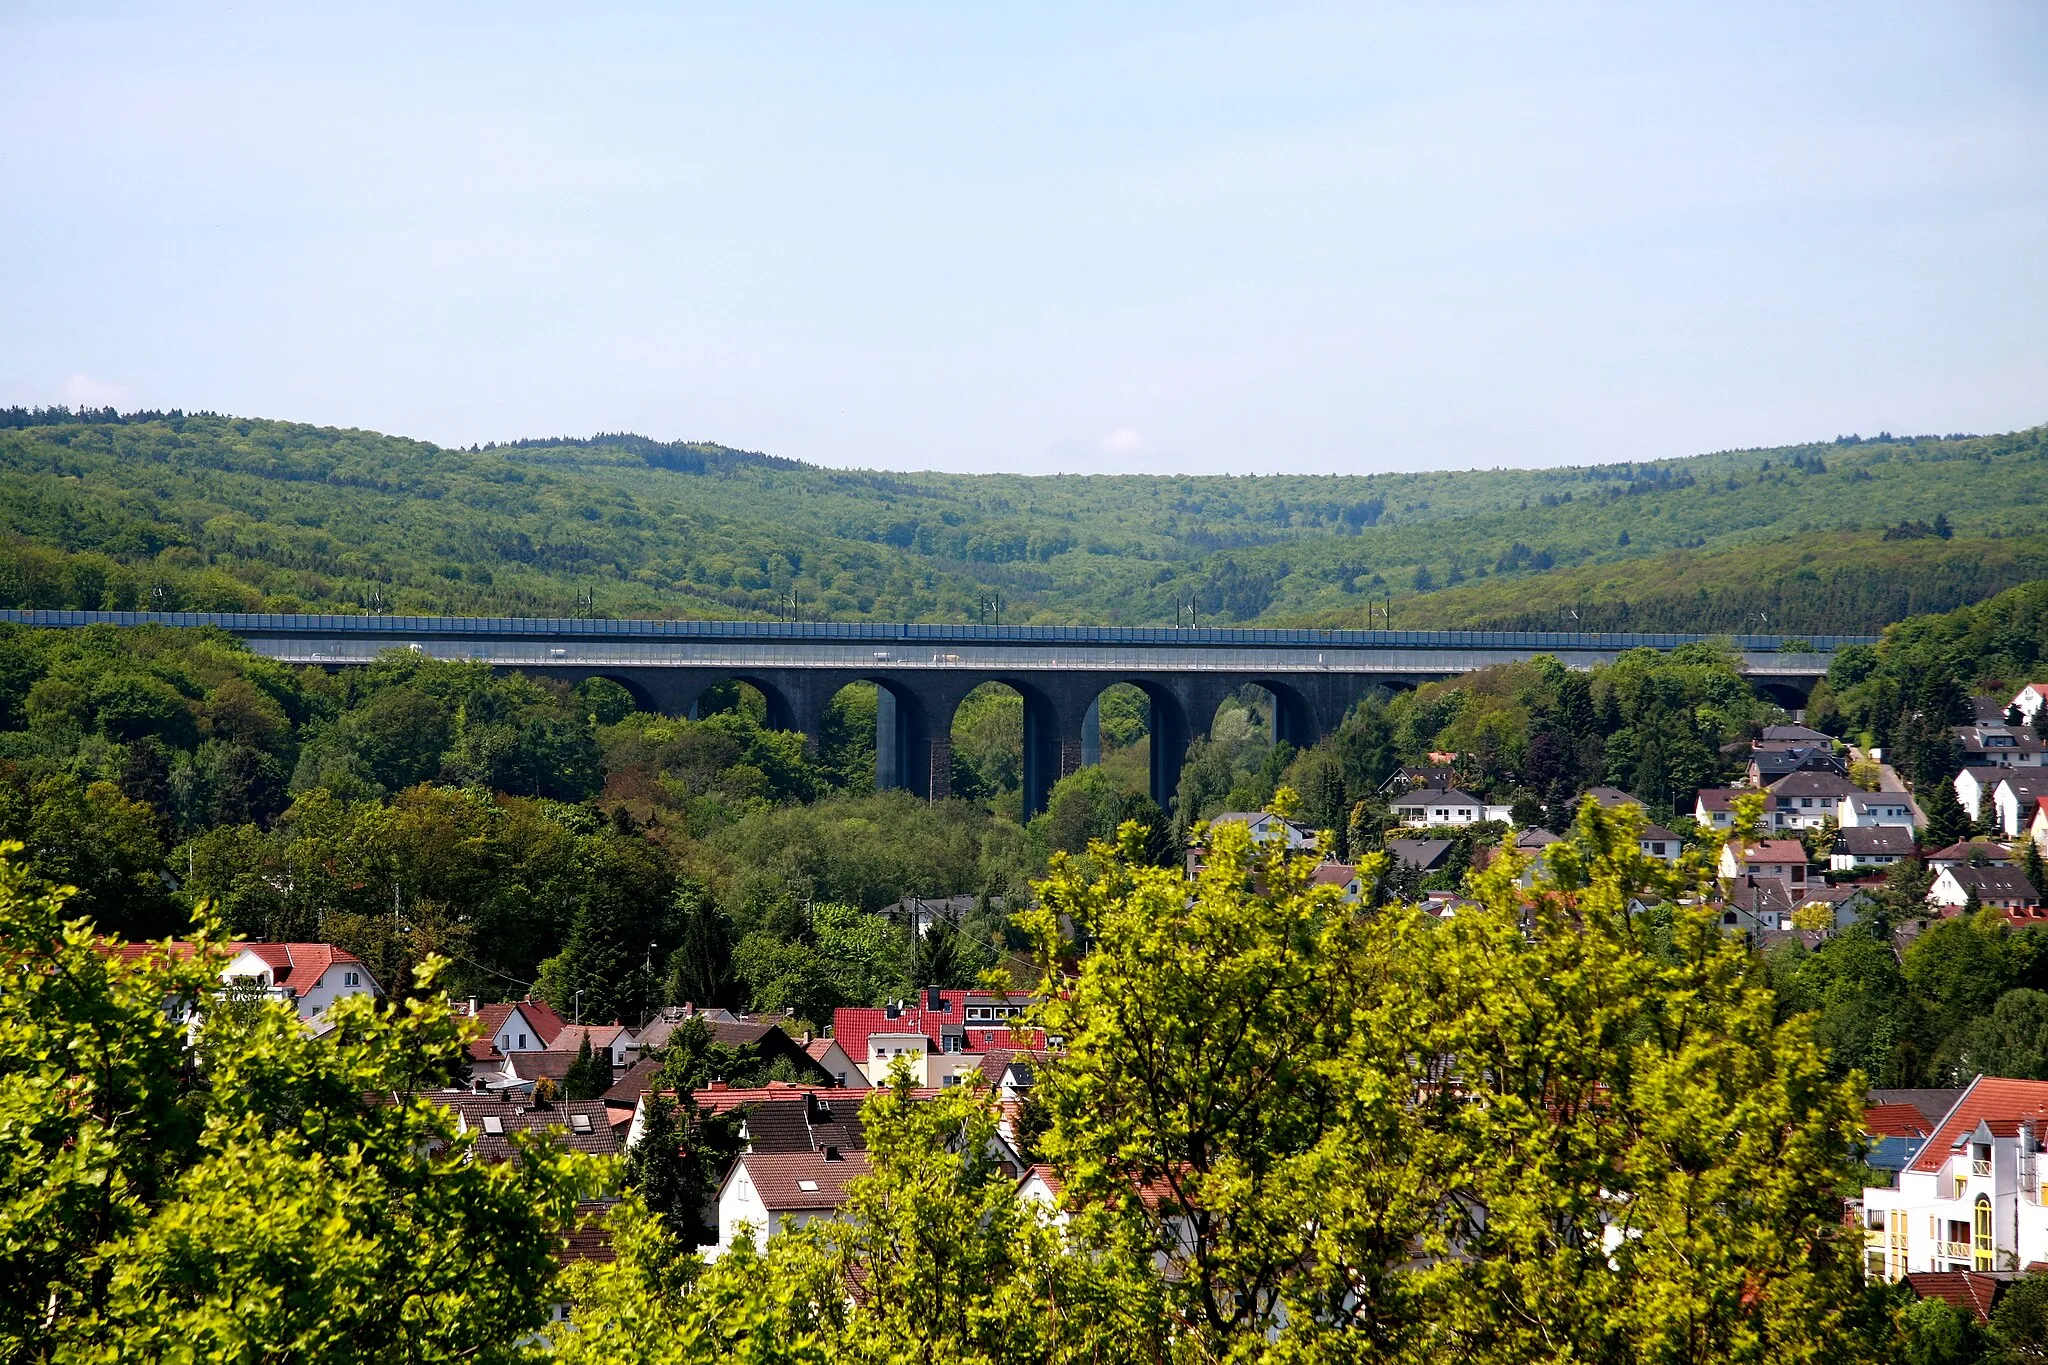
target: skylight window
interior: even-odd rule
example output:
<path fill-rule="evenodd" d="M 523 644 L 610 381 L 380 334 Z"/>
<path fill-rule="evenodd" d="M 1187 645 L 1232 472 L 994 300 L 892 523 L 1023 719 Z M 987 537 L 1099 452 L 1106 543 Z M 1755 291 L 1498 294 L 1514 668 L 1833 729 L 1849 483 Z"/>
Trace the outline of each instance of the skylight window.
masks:
<path fill-rule="evenodd" d="M 486 1116 L 482 1121 L 484 1131 L 487 1135 L 502 1136 L 504 1132 L 502 1117 L 496 1116 Z"/>
<path fill-rule="evenodd" d="M 809 1193 L 813 1193 L 817 1192 L 819 1187 L 817 1181 L 809 1179 L 800 1179 L 797 1183 L 800 1191 Z"/>
<path fill-rule="evenodd" d="M 592 1129 L 591 1120 L 588 1114 L 579 1113 L 571 1115 L 570 1121 L 572 1130 L 577 1133 L 588 1134 Z"/>

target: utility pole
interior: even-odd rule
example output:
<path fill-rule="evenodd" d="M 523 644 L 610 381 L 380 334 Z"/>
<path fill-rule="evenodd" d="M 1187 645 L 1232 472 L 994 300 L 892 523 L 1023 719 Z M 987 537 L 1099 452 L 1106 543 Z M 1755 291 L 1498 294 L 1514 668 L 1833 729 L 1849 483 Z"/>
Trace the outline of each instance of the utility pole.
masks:
<path fill-rule="evenodd" d="M 573 1022 L 580 1027 L 581 998 L 584 991 L 579 989 L 574 992 L 573 1003 Z"/>

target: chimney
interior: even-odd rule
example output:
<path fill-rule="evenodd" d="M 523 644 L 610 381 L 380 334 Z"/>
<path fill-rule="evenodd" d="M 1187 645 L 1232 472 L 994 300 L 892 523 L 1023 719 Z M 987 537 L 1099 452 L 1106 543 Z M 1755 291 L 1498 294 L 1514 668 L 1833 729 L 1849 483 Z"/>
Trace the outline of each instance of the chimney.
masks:
<path fill-rule="evenodd" d="M 713 1080 L 705 1088 L 711 1091 L 724 1091 L 729 1088 L 728 1083 L 723 1080 Z"/>
<path fill-rule="evenodd" d="M 945 1005 L 941 989 L 934 985 L 926 987 L 926 998 L 925 1009 L 934 1012 L 943 1012 Z"/>
<path fill-rule="evenodd" d="M 803 1045 L 808 1046 L 813 1040 L 813 1035 L 811 1030 L 807 1029 L 803 1033 L 801 1039 Z"/>
<path fill-rule="evenodd" d="M 468 1001 L 468 1015 L 472 1018 L 476 1017 L 478 1013 L 478 1002 L 476 997 L 470 997 Z"/>
<path fill-rule="evenodd" d="M 891 1020 L 899 1018 L 901 1013 L 902 1006 L 900 1001 L 891 1001 L 885 1007 L 885 1018 Z"/>
<path fill-rule="evenodd" d="M 823 1150 L 823 1159 L 829 1162 L 839 1162 L 844 1160 L 838 1146 L 828 1145 Z"/>

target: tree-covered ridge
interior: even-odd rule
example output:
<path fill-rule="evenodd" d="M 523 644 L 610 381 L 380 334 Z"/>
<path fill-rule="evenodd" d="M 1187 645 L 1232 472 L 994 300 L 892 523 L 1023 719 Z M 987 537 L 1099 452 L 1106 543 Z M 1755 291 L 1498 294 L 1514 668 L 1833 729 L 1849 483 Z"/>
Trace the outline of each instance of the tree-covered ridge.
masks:
<path fill-rule="evenodd" d="M 1200 477 L 898 474 L 825 469 L 710 444 L 617 435 L 461 450 L 358 431 L 205 415 L 14 412 L 0 426 L 0 505 L 17 540 L 0 553 L 0 604 L 695 616 L 796 614 L 821 619 L 971 620 L 997 595 L 1009 621 L 1136 623 L 1177 621 L 1188 603 L 1205 623 L 1322 615 L 1332 624 L 1367 625 L 1366 598 L 1397 596 L 1397 624 L 1424 624 L 1430 592 L 1491 580 L 1539 584 L 1560 569 L 1636 564 L 1646 555 L 1758 546 L 1836 531 L 1936 527 L 1976 540 L 2039 532 L 2043 429 L 1989 437 L 1878 438 L 1613 466 L 1381 475 Z M 2004 585 L 2023 564 L 1962 575 L 1901 540 L 1879 556 L 1893 576 L 1848 592 L 1792 595 L 1815 611 L 1862 611 L 1858 621 L 1788 621 L 1788 629 L 1873 628 L 1899 606 L 1940 605 Z M 1451 599 L 1442 615 L 1491 620 L 1532 615 L 1516 588 L 1492 598 Z"/>

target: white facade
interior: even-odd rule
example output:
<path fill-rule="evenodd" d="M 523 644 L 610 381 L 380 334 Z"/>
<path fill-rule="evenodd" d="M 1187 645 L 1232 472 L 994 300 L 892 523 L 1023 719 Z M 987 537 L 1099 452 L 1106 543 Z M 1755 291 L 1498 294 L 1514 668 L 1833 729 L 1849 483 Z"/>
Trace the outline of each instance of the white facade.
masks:
<path fill-rule="evenodd" d="M 221 971 L 222 983 L 260 990 L 267 997 L 293 1004 L 301 1020 L 316 1021 L 335 1001 L 357 995 L 382 996 L 381 988 L 361 961 L 351 959 L 331 962 L 309 981 L 301 979 L 308 974 L 304 968 L 280 969 L 252 948 L 242 947 Z"/>
<path fill-rule="evenodd" d="M 1991 794 L 1998 825 L 2008 838 L 2015 838 L 2030 828 L 2036 811 L 2039 789 L 2045 785 L 2037 776 L 2028 776 L 2023 787 L 2018 787 L 2009 779 L 1999 781 Z"/>
<path fill-rule="evenodd" d="M 1982 820 L 1985 802 L 1991 799 L 1992 791 L 2004 774 L 1995 768 L 1974 768 L 1966 766 L 1959 771 L 1954 780 L 1954 787 L 1959 801 L 1973 822 Z"/>
<path fill-rule="evenodd" d="M 2012 1271 L 2048 1257 L 2048 1207 L 2044 1207 L 2038 1112 L 2048 1097 L 2048 1083 L 1978 1078 L 1911 1164 L 1899 1174 L 1897 1188 L 1867 1187 L 1862 1195 L 1867 1265 L 1873 1277 L 1894 1280 L 1909 1272 L 1968 1270 Z M 1991 1112 L 1972 1121 L 1968 1116 L 1986 1110 Z M 2016 1108 L 2030 1117 L 2011 1118 Z"/>
<path fill-rule="evenodd" d="M 2048 702 L 2048 684 L 2036 683 L 2029 683 L 2014 695 L 2010 704 L 2018 708 L 2027 722 L 2031 725 L 2044 702 Z"/>
<path fill-rule="evenodd" d="M 1839 823 L 1844 828 L 1872 826 L 1894 826 L 1914 828 L 1911 803 L 1905 793 L 1856 793 L 1841 804 Z"/>
<path fill-rule="evenodd" d="M 876 1031 L 868 1034 L 867 1045 L 868 1056 L 862 1060 L 868 1080 L 875 1086 L 887 1085 L 890 1069 L 898 1058 L 908 1059 L 912 1074 L 922 1082 L 924 1071 L 923 1059 L 930 1046 L 929 1039 L 921 1032 L 892 1032 Z"/>

